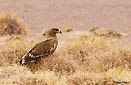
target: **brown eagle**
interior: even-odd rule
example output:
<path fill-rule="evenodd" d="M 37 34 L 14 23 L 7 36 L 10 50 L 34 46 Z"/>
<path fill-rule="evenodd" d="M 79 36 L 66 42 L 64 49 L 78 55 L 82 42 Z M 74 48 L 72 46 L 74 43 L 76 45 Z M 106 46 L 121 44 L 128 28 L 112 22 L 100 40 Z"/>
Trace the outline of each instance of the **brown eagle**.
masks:
<path fill-rule="evenodd" d="M 41 42 L 36 45 L 31 49 L 30 49 L 28 53 L 25 54 L 22 58 L 20 62 L 21 65 L 26 64 L 26 62 L 30 62 L 29 61 L 41 59 L 42 57 L 46 57 L 52 54 L 53 54 L 57 47 L 58 43 L 56 34 L 59 33 L 63 33 L 57 28 L 53 28 L 47 31 L 47 32 L 43 34 L 46 38 L 46 40 L 42 42 Z"/>

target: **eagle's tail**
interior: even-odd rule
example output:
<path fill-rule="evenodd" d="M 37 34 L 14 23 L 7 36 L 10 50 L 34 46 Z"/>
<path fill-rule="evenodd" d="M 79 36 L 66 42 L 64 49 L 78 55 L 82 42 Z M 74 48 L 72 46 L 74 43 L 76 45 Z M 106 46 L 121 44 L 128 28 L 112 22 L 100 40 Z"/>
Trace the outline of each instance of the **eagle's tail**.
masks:
<path fill-rule="evenodd" d="M 29 61 L 35 60 L 39 60 L 43 57 L 45 57 L 49 55 L 50 54 L 38 55 L 40 56 L 33 55 L 29 52 L 31 52 L 30 50 L 28 53 L 23 56 L 19 63 L 21 64 L 19 65 L 24 65 L 25 64 Z"/>
<path fill-rule="evenodd" d="M 30 54 L 25 54 L 22 58 L 19 63 L 21 64 L 19 65 L 24 65 L 27 61 L 26 57 L 30 56 L 28 55 Z"/>
<path fill-rule="evenodd" d="M 22 58 L 19 63 L 21 64 L 19 65 L 23 65 L 27 62 L 31 60 L 31 57 L 33 57 L 33 55 L 31 55 L 30 51 L 31 53 L 32 49 L 29 49 L 29 50 Z"/>
<path fill-rule="evenodd" d="M 42 57 L 36 57 L 30 53 L 26 53 L 28 54 L 25 54 L 22 58 L 19 63 L 21 64 L 19 65 L 24 65 L 25 64 L 29 61 L 36 60 L 38 60 Z"/>
<path fill-rule="evenodd" d="M 21 65 L 25 64 L 25 60 L 23 59 L 21 59 L 19 63 L 21 64 L 19 65 Z"/>

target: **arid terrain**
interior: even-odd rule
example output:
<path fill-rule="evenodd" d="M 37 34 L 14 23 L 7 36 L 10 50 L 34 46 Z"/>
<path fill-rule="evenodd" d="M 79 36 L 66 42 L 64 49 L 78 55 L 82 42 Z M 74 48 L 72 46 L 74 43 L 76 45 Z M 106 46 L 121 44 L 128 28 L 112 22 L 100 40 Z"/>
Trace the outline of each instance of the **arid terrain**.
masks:
<path fill-rule="evenodd" d="M 66 0 L 68 1 L 62 0 L 0 0 L 0 53 L 0 85 L 120 85 L 131 85 L 131 43 L 130 33 L 131 23 L 131 1 L 129 0 L 123 1 L 125 0 Z M 63 33 L 58 35 L 58 39 L 59 43 L 55 53 L 51 56 L 41 60 L 39 63 L 35 63 L 31 62 L 28 64 L 23 66 L 19 64 L 21 58 L 28 50 L 39 42 L 45 39 L 43 35 L 42 37 L 43 32 L 53 27 L 57 27 L 61 29 Z"/>

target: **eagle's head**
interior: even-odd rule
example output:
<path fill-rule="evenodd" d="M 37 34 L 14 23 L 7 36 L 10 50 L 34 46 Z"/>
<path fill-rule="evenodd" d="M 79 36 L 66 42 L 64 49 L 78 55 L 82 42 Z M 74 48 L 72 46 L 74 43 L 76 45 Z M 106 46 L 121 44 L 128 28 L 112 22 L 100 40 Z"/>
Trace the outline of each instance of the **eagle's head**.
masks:
<path fill-rule="evenodd" d="M 62 33 L 61 30 L 60 30 L 57 28 L 53 28 L 49 30 L 43 34 L 43 36 L 52 37 L 56 37 L 56 34 L 60 33 L 61 34 Z"/>

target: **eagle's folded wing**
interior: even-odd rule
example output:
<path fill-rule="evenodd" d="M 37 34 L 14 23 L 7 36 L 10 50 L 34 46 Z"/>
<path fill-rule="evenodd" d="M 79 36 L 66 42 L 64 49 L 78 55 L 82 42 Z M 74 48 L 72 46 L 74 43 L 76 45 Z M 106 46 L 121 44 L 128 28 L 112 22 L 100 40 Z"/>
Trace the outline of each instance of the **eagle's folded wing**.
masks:
<path fill-rule="evenodd" d="M 56 39 L 49 39 L 45 41 L 44 41 L 40 43 L 39 43 L 30 50 L 29 51 L 28 53 L 24 55 L 20 63 L 22 64 L 28 61 L 39 59 L 42 57 L 46 57 L 52 54 L 53 54 L 53 53 L 56 49 L 58 43 Z"/>

